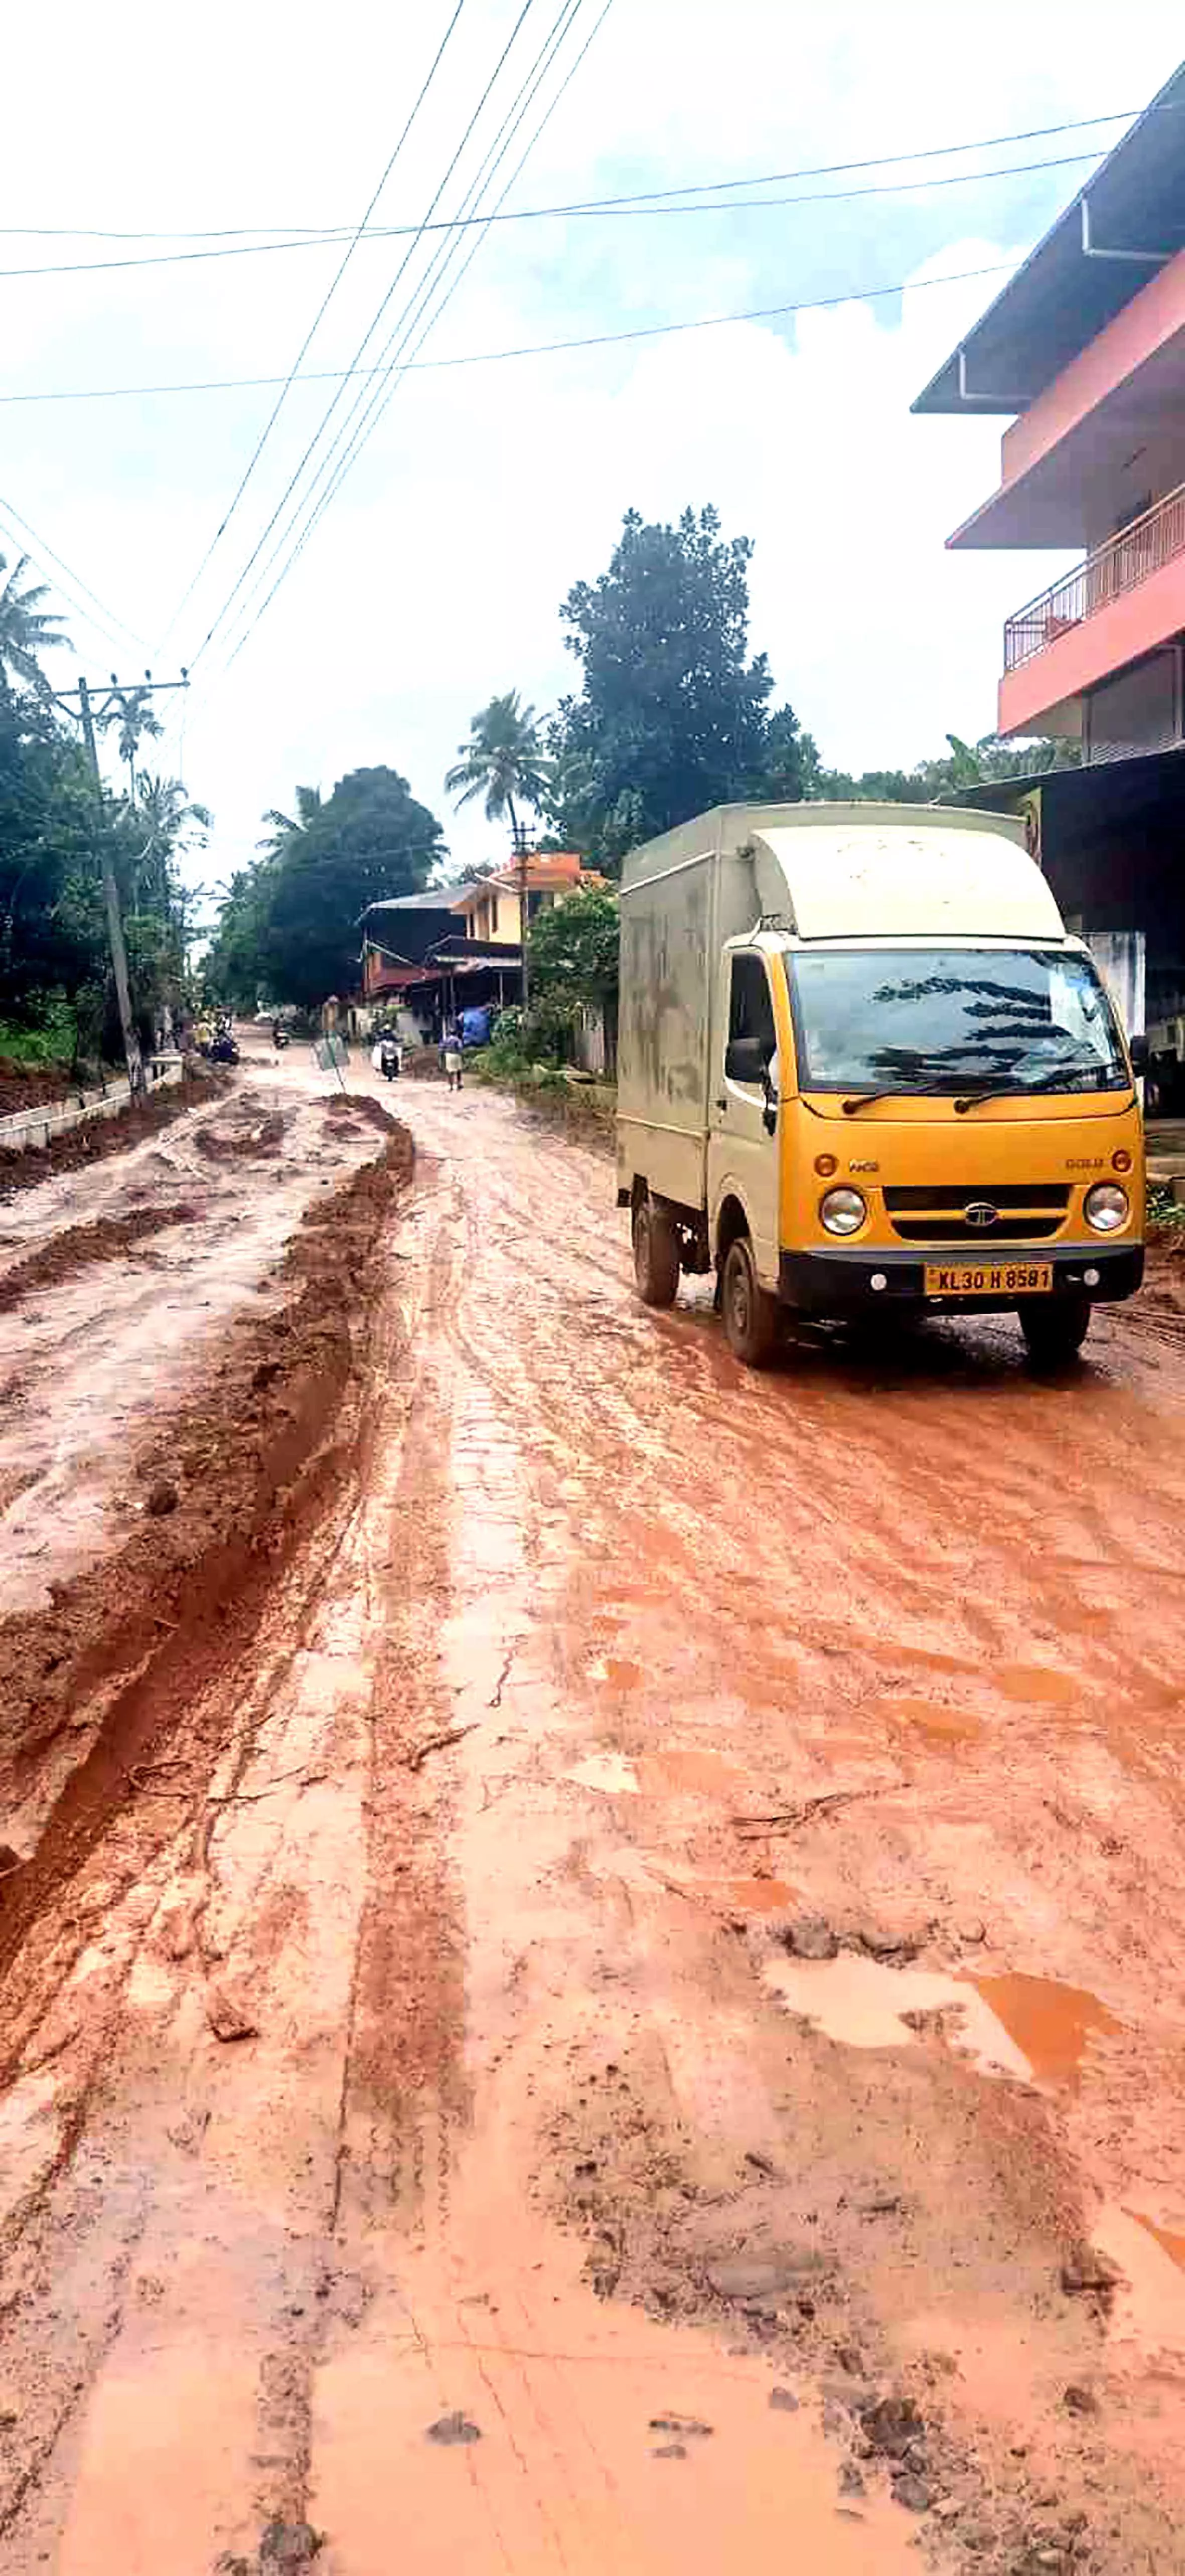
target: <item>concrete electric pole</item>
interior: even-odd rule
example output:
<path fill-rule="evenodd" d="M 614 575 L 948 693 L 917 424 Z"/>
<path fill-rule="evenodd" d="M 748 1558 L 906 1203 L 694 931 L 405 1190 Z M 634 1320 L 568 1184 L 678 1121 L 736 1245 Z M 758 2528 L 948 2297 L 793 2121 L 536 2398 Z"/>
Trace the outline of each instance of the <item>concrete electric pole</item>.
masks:
<path fill-rule="evenodd" d="M 141 1097 L 145 1088 L 143 1061 L 133 1013 L 118 887 L 106 837 L 101 831 L 97 835 L 112 967 L 131 1097 Z M 80 675 L 76 689 L 55 694 L 55 703 L 79 722 L 100 806 L 103 790 L 96 735 L 96 714 L 100 721 L 119 696 L 119 682 L 113 673 L 107 695 L 96 709 L 87 680 Z M 143 682 L 135 684 L 139 698 L 190 685 L 184 669 L 179 681 L 157 683 L 147 671 Z"/>

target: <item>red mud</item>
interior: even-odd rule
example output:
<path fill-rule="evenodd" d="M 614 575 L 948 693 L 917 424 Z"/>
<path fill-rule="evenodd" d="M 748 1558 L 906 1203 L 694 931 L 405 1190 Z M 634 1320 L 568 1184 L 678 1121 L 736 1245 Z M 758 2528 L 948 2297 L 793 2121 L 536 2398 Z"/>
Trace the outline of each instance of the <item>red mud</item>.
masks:
<path fill-rule="evenodd" d="M 186 1063 L 181 1082 L 149 1096 L 142 1105 L 130 1105 L 108 1117 L 95 1118 L 51 1140 L 49 1144 L 22 1148 L 0 1147 L 0 1204 L 17 1192 L 41 1184 L 49 1175 L 78 1170 L 115 1154 L 165 1128 L 190 1111 L 204 1095 L 214 1100 L 225 1087 L 223 1078 L 204 1066 Z"/>
<path fill-rule="evenodd" d="M 124 1216 L 66 1228 L 50 1238 L 43 1248 L 12 1265 L 0 1278 L 0 1312 L 15 1305 L 30 1292 L 58 1284 L 87 1267 L 123 1256 L 144 1240 L 170 1226 L 194 1223 L 197 1211 L 189 1204 L 131 1210 Z"/>
<path fill-rule="evenodd" d="M 411 1177 L 411 1144 L 406 1132 L 384 1119 L 385 1149 L 311 1212 L 280 1267 L 291 1290 L 280 1310 L 233 1331 L 202 1399 L 160 1425 L 137 1465 L 149 1510 L 119 1551 L 53 1590 L 52 1606 L 0 1623 L 0 1785 L 12 1806 L 31 1768 L 66 1729 L 72 1741 L 71 1766 L 36 1850 L 0 1884 L 0 1963 L 9 1962 L 63 1868 L 74 1866 L 110 1811 L 158 1760 L 180 1717 L 289 1547 L 325 1476 L 336 1417 L 356 1366 L 375 1246 L 398 1192 Z"/>
<path fill-rule="evenodd" d="M 7 1058 L 0 1058 L 0 1117 L 18 1114 L 24 1110 L 63 1100 L 71 1096 L 72 1088 L 68 1076 L 61 1070 L 43 1070 L 24 1066 Z"/>
<path fill-rule="evenodd" d="M 6 1982 L 0 2167 L 0 2521 L 15 2576 L 257 2576 L 314 2545 L 326 2576 L 577 2576 L 862 2575 L 973 2568 L 989 2576 L 1178 2576 L 1185 2559 L 1185 2207 L 1179 1982 L 1182 1358 L 1154 1305 L 1099 1320 L 1084 1366 L 1056 1386 L 1031 1378 L 1012 1323 L 941 1328 L 908 1353 L 870 1358 L 806 1337 L 759 1383 L 734 1367 L 699 1288 L 664 1320 L 640 1311 L 601 1159 L 530 1127 L 507 1102 L 408 1083 L 397 1101 L 422 1151 L 395 1228 L 325 1188 L 302 1230 L 287 1320 L 318 1286 L 288 1423 L 261 1413 L 284 1342 L 257 1319 L 222 1344 L 224 1375 L 190 1413 L 196 1464 L 170 1427 L 140 1466 L 179 1500 L 61 1602 L 110 1602 L 128 1654 L 93 1687 L 86 1622 L 66 1636 L 86 1701 L 81 1770 L 54 1670 L 37 1674 L 21 1783 L 59 1782 L 37 1842 L 0 1897 L 25 1892 Z M 355 1089 L 335 1104 L 291 1063 L 273 1079 L 315 1187 L 327 1128 L 382 1117 Z M 246 1206 L 266 1174 L 232 1164 L 230 1194 Z M 306 1445 L 290 1486 L 275 1465 L 289 1431 Z"/>

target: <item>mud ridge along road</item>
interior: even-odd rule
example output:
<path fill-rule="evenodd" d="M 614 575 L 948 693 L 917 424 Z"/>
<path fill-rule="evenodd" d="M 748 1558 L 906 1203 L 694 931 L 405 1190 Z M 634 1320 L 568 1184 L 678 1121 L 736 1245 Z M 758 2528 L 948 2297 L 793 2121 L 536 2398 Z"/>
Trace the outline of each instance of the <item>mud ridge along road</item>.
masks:
<path fill-rule="evenodd" d="M 1080 1369 L 1039 1380 L 1009 1322 L 940 1326 L 880 1358 L 804 1333 L 764 1379 L 737 1370 L 699 1288 L 659 1319 L 636 1306 L 610 1165 L 492 1096 L 351 1074 L 336 1100 L 303 1051 L 257 1051 L 223 1094 L 89 1169 L 56 1174 L 0 1206 L 0 2553 L 14 2576 L 253 2576 L 309 2565 L 329 2576 L 606 2576 L 852 2576 L 917 2567 L 1160 2576 L 1185 2568 L 1185 2006 L 1180 1937 L 1185 1345 L 1169 1269 L 1146 1302 L 1101 1320 Z"/>

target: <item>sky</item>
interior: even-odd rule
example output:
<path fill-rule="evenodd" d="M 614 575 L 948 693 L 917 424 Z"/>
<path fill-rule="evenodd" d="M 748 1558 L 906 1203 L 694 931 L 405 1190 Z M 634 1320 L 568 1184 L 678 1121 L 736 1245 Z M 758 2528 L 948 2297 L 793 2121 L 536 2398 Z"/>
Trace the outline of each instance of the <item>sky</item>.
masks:
<path fill-rule="evenodd" d="M 63 605 L 75 651 L 52 661 L 52 678 L 192 674 L 190 691 L 161 700 L 169 730 L 150 757 L 215 813 L 199 878 L 221 885 L 254 854 L 264 811 L 364 764 L 391 764 L 442 820 L 457 863 L 502 858 L 498 831 L 449 805 L 442 778 L 478 707 L 511 686 L 544 712 L 577 680 L 558 610 L 571 585 L 606 568 L 626 508 L 663 520 L 713 502 L 730 534 L 753 539 L 751 638 L 829 763 L 853 769 L 911 762 L 992 729 L 1003 618 L 1055 577 L 1065 557 L 945 554 L 944 539 L 998 483 L 1000 420 L 913 419 L 908 407 L 928 377 L 1122 131 L 1119 122 L 940 159 L 792 180 L 762 193 L 811 201 L 746 208 L 744 185 L 706 212 L 544 217 L 472 232 L 361 240 L 316 329 L 301 371 L 348 368 L 387 297 L 363 364 L 420 354 L 378 390 L 297 380 L 235 495 L 443 39 L 457 0 L 231 3 L 179 14 L 127 0 L 117 20 L 65 0 L 55 12 L 20 11 L 4 36 L 9 113 L 0 168 L 0 270 L 71 268 L 73 273 L 0 276 L 0 550 L 27 550 Z M 816 11 L 771 0 L 540 0 L 464 0 L 436 72 L 370 221 L 405 229 L 505 195 L 506 212 L 910 154 L 1140 109 L 1177 64 L 1180 16 L 1167 0 L 1121 14 L 1092 0 L 996 0 L 989 16 L 933 0 L 833 0 Z M 832 299 L 829 308 L 595 348 L 469 364 L 486 353 Z M 354 462 L 299 552 L 301 496 L 334 440 L 368 425 Z M 183 238 L 257 230 L 265 240 L 333 226 L 344 240 L 244 256 L 240 241 Z M 262 377 L 274 386 L 80 400 L 81 393 Z M 554 31 L 557 44 L 514 139 L 504 125 Z M 337 405 L 288 501 L 284 494 L 336 393 Z"/>

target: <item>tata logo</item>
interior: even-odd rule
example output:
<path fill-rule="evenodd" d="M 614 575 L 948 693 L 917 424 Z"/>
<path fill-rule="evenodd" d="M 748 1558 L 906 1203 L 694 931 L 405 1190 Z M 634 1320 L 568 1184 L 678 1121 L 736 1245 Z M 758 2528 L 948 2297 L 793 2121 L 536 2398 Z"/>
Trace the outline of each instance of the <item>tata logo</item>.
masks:
<path fill-rule="evenodd" d="M 987 1230 L 995 1226 L 999 1220 L 999 1212 L 995 1205 L 985 1200 L 976 1200 L 967 1204 L 964 1211 L 965 1220 L 968 1225 L 978 1230 Z"/>

